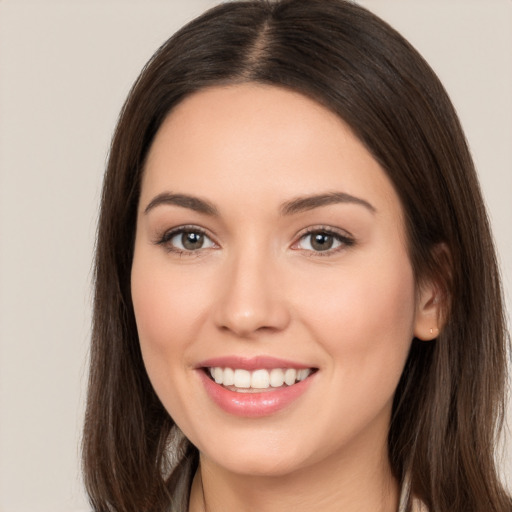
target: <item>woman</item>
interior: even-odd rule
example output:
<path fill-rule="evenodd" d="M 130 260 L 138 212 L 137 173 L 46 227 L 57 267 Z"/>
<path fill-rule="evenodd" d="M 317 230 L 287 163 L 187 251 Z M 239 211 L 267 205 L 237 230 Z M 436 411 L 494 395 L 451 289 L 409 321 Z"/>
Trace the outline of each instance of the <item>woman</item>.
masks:
<path fill-rule="evenodd" d="M 352 510 L 511 511 L 512 503 L 497 478 L 493 454 L 503 409 L 506 374 L 506 335 L 499 280 L 489 227 L 473 165 L 455 111 L 433 71 L 399 34 L 367 11 L 344 0 L 285 0 L 273 2 L 232 2 L 212 9 L 182 29 L 158 50 L 139 77 L 123 109 L 114 138 L 104 185 L 96 258 L 96 288 L 90 382 L 84 442 L 85 480 L 95 510 L 172 511 L 261 510 Z"/>

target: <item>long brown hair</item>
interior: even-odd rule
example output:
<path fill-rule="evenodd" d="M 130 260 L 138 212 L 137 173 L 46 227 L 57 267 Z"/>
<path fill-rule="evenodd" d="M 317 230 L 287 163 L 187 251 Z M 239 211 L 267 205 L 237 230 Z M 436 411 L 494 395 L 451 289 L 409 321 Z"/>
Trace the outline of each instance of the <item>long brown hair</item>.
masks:
<path fill-rule="evenodd" d="M 507 359 L 507 338 L 499 277 L 491 233 L 474 167 L 457 115 L 443 87 L 427 63 L 396 31 L 365 9 L 343 0 L 232 1 L 212 9 L 177 32 L 158 50 L 139 76 L 122 110 L 112 144 L 104 185 L 96 249 L 94 318 L 89 388 L 83 446 L 85 483 L 95 511 L 153 511 L 186 509 L 189 479 L 197 464 L 198 452 L 181 434 L 151 388 L 141 357 L 130 292 L 130 280 L 137 206 L 145 158 L 164 117 L 185 97 L 205 87 L 251 81 L 293 89 L 318 101 L 346 121 L 393 182 L 405 212 L 410 257 L 418 284 L 425 278 L 434 279 L 442 291 L 444 327 L 435 342 L 414 341 L 395 397 L 389 435 L 389 458 L 397 479 L 410 475 L 412 493 L 422 499 L 433 512 L 511 512 L 512 503 L 498 480 L 494 457 L 496 438 L 503 418 Z"/>

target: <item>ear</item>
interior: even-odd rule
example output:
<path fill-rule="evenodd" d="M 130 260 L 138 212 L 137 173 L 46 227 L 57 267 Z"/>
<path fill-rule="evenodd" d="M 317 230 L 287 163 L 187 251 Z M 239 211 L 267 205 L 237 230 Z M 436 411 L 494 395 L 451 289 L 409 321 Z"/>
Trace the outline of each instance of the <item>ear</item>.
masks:
<path fill-rule="evenodd" d="M 428 341 L 437 338 L 444 324 L 450 308 L 450 294 L 452 275 L 452 260 L 450 252 L 446 244 L 440 243 L 432 249 L 433 267 L 436 269 L 434 277 L 423 279 L 419 285 L 419 289 L 416 301 L 416 307 L 414 329 L 414 336 L 421 340 Z"/>
<path fill-rule="evenodd" d="M 442 300 L 440 288 L 433 282 L 421 284 L 416 303 L 416 307 L 414 327 L 414 336 L 420 340 L 429 341 L 435 339 L 439 334 L 442 326 L 440 324 L 442 320 L 441 315 Z"/>

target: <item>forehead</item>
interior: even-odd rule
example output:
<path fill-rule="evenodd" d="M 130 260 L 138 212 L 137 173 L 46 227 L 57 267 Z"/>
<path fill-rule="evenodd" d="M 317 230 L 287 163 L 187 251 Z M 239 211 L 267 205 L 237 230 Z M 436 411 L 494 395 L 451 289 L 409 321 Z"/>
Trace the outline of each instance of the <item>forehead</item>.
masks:
<path fill-rule="evenodd" d="M 367 198 L 379 207 L 391 208 L 399 216 L 401 211 L 397 196 L 386 174 L 343 120 L 317 102 L 299 93 L 278 87 L 250 83 L 223 87 L 213 87 L 190 95 L 169 114 L 158 131 L 148 156 L 143 181 L 142 195 L 147 196 L 168 190 L 205 196 L 221 200 L 230 193 L 249 201 L 273 198 L 277 201 L 284 201 L 295 195 L 322 193 L 329 191 L 339 191 Z"/>

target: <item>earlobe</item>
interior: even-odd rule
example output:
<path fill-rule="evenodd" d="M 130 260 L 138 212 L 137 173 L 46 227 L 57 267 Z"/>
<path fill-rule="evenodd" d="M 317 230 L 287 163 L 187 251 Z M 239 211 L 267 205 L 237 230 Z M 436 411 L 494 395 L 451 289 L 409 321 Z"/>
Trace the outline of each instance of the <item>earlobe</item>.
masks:
<path fill-rule="evenodd" d="M 445 243 L 439 243 L 434 246 L 431 251 L 433 265 L 436 270 L 432 272 L 431 277 L 420 281 L 416 305 L 416 312 L 414 328 L 414 336 L 420 340 L 429 341 L 438 337 L 444 325 L 449 314 L 451 298 L 452 264 L 452 259 L 450 251 Z"/>
<path fill-rule="evenodd" d="M 414 328 L 414 336 L 419 339 L 425 341 L 429 341 L 437 338 L 442 327 L 442 318 L 441 309 L 443 305 L 442 295 L 438 287 L 432 283 L 428 283 L 430 284 L 421 286 L 420 292 L 417 300 L 415 321 Z"/>

